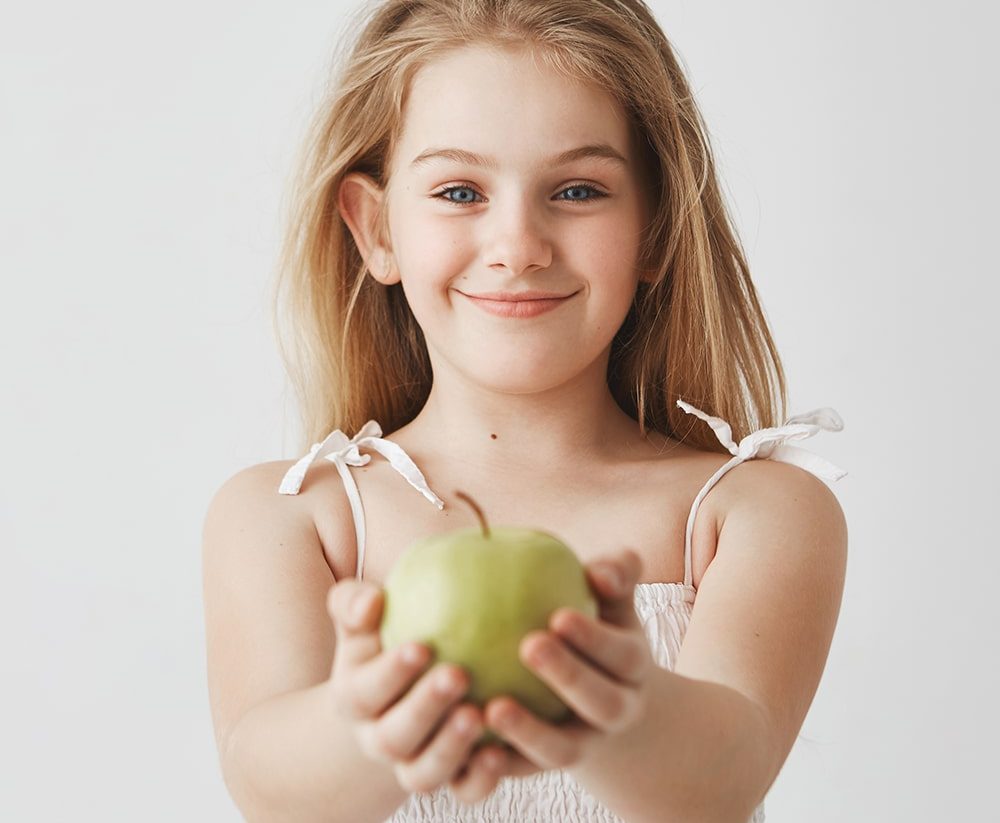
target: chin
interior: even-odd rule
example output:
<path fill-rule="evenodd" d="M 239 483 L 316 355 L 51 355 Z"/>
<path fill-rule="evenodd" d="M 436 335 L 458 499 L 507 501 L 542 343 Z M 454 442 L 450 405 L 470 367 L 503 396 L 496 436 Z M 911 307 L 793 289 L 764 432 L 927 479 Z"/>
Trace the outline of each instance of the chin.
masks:
<path fill-rule="evenodd" d="M 458 341 L 451 350 L 443 350 L 440 345 L 431 345 L 430 350 L 433 374 L 448 372 L 461 376 L 463 381 L 493 392 L 517 395 L 535 394 L 553 389 L 580 377 L 583 373 L 595 368 L 595 361 L 601 358 L 601 350 L 591 353 L 567 334 L 558 345 L 553 345 L 551 340 L 539 341 L 512 338 L 506 341 L 498 341 L 492 338 L 469 341 L 472 346 L 464 346 Z"/>
<path fill-rule="evenodd" d="M 553 362 L 541 363 L 527 368 L 523 361 L 517 365 L 497 364 L 485 365 L 471 372 L 465 371 L 467 379 L 483 388 L 500 393 L 516 395 L 536 394 L 556 388 L 575 377 L 585 366 L 581 365 L 576 369 L 571 368 L 566 370 L 555 368 Z"/>

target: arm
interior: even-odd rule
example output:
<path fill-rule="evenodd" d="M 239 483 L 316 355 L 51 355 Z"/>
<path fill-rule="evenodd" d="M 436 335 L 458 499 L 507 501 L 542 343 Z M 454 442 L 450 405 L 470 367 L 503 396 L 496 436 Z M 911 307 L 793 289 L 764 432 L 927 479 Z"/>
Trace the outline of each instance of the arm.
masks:
<path fill-rule="evenodd" d="M 746 823 L 770 784 L 774 758 L 766 722 L 754 704 L 734 690 L 716 683 L 691 679 L 660 668 L 654 674 L 654 700 L 652 711 L 659 722 L 642 725 L 622 735 L 609 737 L 604 746 L 571 771 L 574 778 L 601 802 L 631 823 Z"/>
<path fill-rule="evenodd" d="M 618 737 L 607 736 L 573 773 L 599 800 L 627 820 L 678 823 L 746 823 L 777 777 L 795 741 L 820 682 L 839 613 L 846 571 L 847 532 L 845 518 L 835 495 L 821 480 L 796 467 L 763 459 L 740 465 L 717 490 L 725 493 L 716 554 L 699 587 L 696 603 L 673 673 L 662 668 L 656 675 L 649 721 Z"/>
<path fill-rule="evenodd" d="M 223 771 L 230 793 L 250 823 L 334 823 L 338 821 L 382 823 L 408 798 L 389 767 L 365 757 L 346 728 L 329 708 L 331 702 L 324 683 L 268 699 L 247 712 L 230 735 L 223 762 Z"/>
<path fill-rule="evenodd" d="M 332 823 L 341 820 L 359 823 L 384 820 L 406 797 L 388 767 L 364 757 L 331 709 L 328 691 L 336 638 L 325 603 L 334 580 L 315 527 L 306 490 L 295 498 L 276 493 L 288 461 L 277 461 L 247 468 L 226 481 L 210 503 L 203 528 L 203 582 L 209 695 L 221 766 L 226 786 L 243 815 L 252 822 Z M 344 523 L 343 535 L 328 536 L 332 552 L 345 552 L 353 536 L 347 495 L 324 500 L 324 506 L 338 506 L 336 522 Z"/>

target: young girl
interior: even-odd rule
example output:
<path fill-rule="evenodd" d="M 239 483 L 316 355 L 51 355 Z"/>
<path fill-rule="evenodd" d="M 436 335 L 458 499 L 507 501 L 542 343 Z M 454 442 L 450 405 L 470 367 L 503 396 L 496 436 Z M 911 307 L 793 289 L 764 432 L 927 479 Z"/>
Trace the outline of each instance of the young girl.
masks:
<path fill-rule="evenodd" d="M 789 754 L 820 681 L 839 611 L 846 564 L 846 527 L 840 505 L 825 483 L 845 473 L 791 442 L 843 427 L 829 407 L 785 420 L 784 374 L 718 187 L 706 133 L 676 56 L 642 0 L 384 0 L 371 8 L 309 137 L 284 260 L 308 453 L 301 460 L 269 462 L 243 470 L 224 483 L 210 504 L 204 530 L 204 573 L 210 695 L 223 775 L 238 807 L 252 821 L 763 821 L 763 798 Z M 419 644 L 381 650 L 382 581 L 404 551 L 419 538 L 472 525 L 457 488 L 477 498 L 494 524 L 530 526 L 556 534 L 578 553 L 601 607 L 597 620 L 567 608 L 521 642 L 521 659 L 573 709 L 573 722 L 554 726 L 505 695 L 482 707 L 464 700 L 470 675 Z M 474 745 L 487 728 L 506 744 Z"/>

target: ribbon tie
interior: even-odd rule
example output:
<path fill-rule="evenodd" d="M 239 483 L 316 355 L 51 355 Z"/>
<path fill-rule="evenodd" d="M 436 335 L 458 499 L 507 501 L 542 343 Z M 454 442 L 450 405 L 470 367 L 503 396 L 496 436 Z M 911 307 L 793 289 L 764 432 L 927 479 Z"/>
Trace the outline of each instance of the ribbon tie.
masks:
<path fill-rule="evenodd" d="M 322 442 L 314 444 L 307 453 L 287 471 L 279 487 L 279 494 L 295 495 L 299 492 L 306 473 L 314 460 L 322 458 L 334 463 L 343 475 L 349 475 L 345 466 L 364 466 L 370 462 L 372 456 L 359 452 L 362 447 L 379 452 L 388 460 L 392 467 L 439 509 L 444 508 L 444 503 L 429 487 L 423 475 L 404 450 L 395 443 L 382 437 L 382 429 L 376 421 L 370 420 L 350 439 L 339 429 L 332 431 Z"/>
<path fill-rule="evenodd" d="M 821 430 L 838 431 L 843 430 L 843 421 L 835 410 L 829 407 L 823 407 L 788 418 L 782 426 L 763 428 L 745 436 L 738 444 L 734 442 L 730 425 L 720 418 L 709 415 L 679 399 L 675 402 L 686 412 L 696 416 L 709 424 L 718 439 L 734 457 L 733 463 L 751 459 L 755 457 L 768 458 L 795 465 L 823 478 L 834 481 L 846 476 L 847 472 L 821 457 L 805 449 L 789 445 L 785 441 L 802 440 L 813 436 Z"/>

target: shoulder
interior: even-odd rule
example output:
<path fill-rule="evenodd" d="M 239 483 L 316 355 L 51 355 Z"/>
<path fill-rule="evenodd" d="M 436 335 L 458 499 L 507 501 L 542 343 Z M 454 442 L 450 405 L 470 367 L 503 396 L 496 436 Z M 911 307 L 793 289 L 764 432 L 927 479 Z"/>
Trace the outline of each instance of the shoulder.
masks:
<path fill-rule="evenodd" d="M 848 534 L 845 514 L 836 495 L 826 482 L 800 467 L 769 459 L 757 458 L 740 464 L 729 471 L 719 486 L 719 496 L 716 502 L 718 514 L 718 554 L 727 553 L 730 560 L 758 566 L 762 572 L 772 573 L 779 567 L 803 582 L 808 579 L 828 586 L 838 605 L 846 574 Z"/>
<path fill-rule="evenodd" d="M 727 472 L 728 484 L 719 483 L 719 499 L 723 523 L 729 515 L 788 518 L 792 521 L 810 521 L 821 523 L 825 528 L 834 527 L 846 535 L 846 519 L 838 498 L 826 482 L 805 469 L 784 462 L 763 458 L 756 458 L 742 463 Z"/>
<path fill-rule="evenodd" d="M 225 479 L 214 493 L 208 505 L 207 518 L 215 518 L 254 514 L 258 518 L 280 517 L 304 519 L 308 511 L 307 501 L 303 495 L 281 495 L 278 491 L 282 478 L 295 461 L 282 460 L 265 462 L 244 467 Z"/>
<path fill-rule="evenodd" d="M 207 561 L 210 555 L 220 555 L 225 547 L 244 552 L 254 546 L 277 548 L 292 538 L 301 542 L 312 530 L 312 519 L 304 502 L 288 495 L 278 494 L 278 487 L 290 461 L 272 461 L 243 468 L 224 480 L 212 496 L 205 515 L 202 537 Z"/>
<path fill-rule="evenodd" d="M 352 516 L 349 502 L 339 481 L 334 487 L 332 481 L 339 480 L 335 467 L 325 461 L 315 461 L 311 466 L 297 495 L 280 494 L 278 489 L 287 471 L 295 464 L 296 460 L 274 460 L 251 465 L 237 471 L 222 482 L 211 499 L 205 517 L 204 532 L 223 529 L 236 530 L 253 528 L 253 543 L 266 546 L 271 535 L 270 544 L 276 548 L 285 542 L 284 537 L 295 535 L 299 541 L 306 540 L 321 550 L 336 578 L 351 574 L 354 550 Z"/>
<path fill-rule="evenodd" d="M 278 488 L 284 475 L 295 461 L 289 460 L 278 460 L 254 464 L 238 470 L 223 481 L 216 491 L 212 499 L 212 504 L 230 501 L 235 498 L 244 498 L 248 496 L 258 499 L 263 499 L 278 495 Z M 287 499 L 292 496 L 281 495 Z"/>

